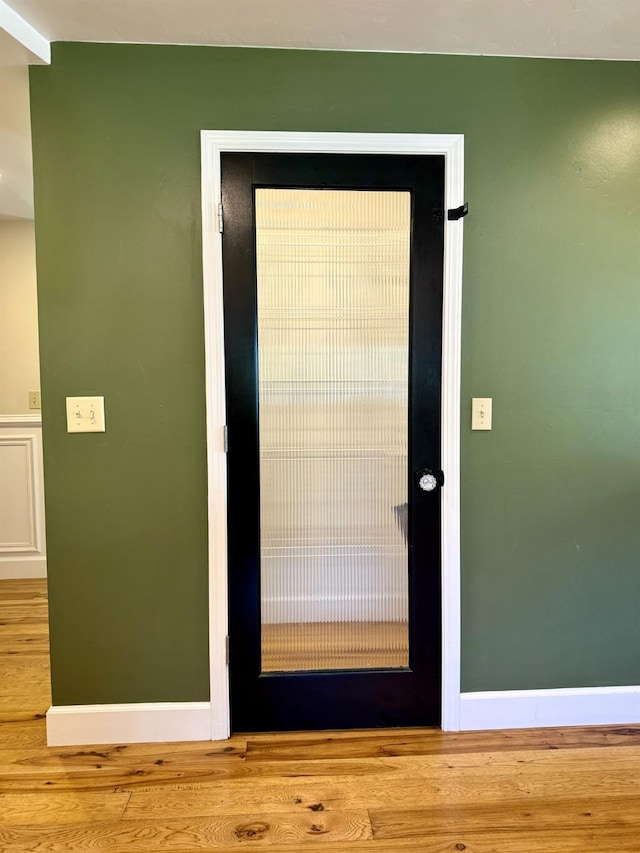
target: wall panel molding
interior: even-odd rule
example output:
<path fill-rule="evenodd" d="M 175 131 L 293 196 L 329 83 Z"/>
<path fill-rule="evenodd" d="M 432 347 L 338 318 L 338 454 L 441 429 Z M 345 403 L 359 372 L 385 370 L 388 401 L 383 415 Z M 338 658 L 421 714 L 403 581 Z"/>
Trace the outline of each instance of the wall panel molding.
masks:
<path fill-rule="evenodd" d="M 44 493 L 42 464 L 41 418 L 37 416 L 0 416 L 0 578 L 46 577 L 46 559 L 44 513 Z"/>

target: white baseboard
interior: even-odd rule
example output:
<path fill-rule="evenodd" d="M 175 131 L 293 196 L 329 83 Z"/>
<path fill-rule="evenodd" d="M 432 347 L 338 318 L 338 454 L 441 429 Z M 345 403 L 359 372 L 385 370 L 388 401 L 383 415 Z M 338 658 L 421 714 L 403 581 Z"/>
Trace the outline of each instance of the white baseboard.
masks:
<path fill-rule="evenodd" d="M 160 703 L 148 703 L 96 705 L 52 706 L 47 713 L 47 745 L 52 746 L 85 745 L 189 741 L 211 741 L 211 702 L 165 702 Z"/>
<path fill-rule="evenodd" d="M 625 725 L 640 724 L 640 686 L 499 691 L 464 693 L 460 696 L 460 731 L 600 725 Z M 49 746 L 63 746 L 157 742 L 208 741 L 212 739 L 210 702 L 185 702 L 181 703 L 151 703 L 99 705 L 52 706 L 47 713 L 47 742 Z"/>
<path fill-rule="evenodd" d="M 0 580 L 7 579 L 47 578 L 46 561 L 46 556 L 34 558 L 28 558 L 0 559 Z"/>
<path fill-rule="evenodd" d="M 574 688 L 501 691 L 462 693 L 460 697 L 460 731 L 499 729 L 574 726 L 640 724 L 640 686 L 618 686 L 614 687 Z"/>

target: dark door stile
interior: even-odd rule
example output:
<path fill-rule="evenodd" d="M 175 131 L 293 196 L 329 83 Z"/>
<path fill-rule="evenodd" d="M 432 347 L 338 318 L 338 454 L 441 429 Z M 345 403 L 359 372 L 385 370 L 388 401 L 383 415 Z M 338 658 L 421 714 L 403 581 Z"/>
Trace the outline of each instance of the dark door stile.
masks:
<path fill-rule="evenodd" d="M 392 726 L 439 725 L 441 710 L 441 491 L 426 493 L 419 489 L 414 472 L 423 467 L 441 469 L 441 387 L 444 208 L 444 157 L 439 155 L 281 154 L 222 153 L 224 311 L 228 444 L 229 618 L 231 718 L 233 731 L 267 731 Z M 409 456 L 407 468 L 409 567 L 409 667 L 405 669 L 261 673 L 260 556 L 260 504 L 258 422 L 256 269 L 254 191 L 256 187 L 382 190 L 409 190 L 412 195 L 409 352 Z"/>

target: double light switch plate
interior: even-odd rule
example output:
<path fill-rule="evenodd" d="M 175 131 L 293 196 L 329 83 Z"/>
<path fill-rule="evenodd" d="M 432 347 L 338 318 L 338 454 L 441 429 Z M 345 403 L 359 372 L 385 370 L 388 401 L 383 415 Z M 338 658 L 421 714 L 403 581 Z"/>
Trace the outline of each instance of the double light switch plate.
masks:
<path fill-rule="evenodd" d="M 86 432 L 105 432 L 104 397 L 66 397 L 67 432 L 71 433 Z"/>

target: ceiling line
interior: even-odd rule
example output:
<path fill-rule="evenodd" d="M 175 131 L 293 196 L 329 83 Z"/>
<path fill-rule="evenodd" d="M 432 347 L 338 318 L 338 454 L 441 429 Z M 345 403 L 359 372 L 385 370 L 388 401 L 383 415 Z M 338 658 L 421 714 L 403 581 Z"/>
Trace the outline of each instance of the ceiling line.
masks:
<path fill-rule="evenodd" d="M 639 58 L 580 55 L 564 55 L 537 53 L 506 53 L 482 51 L 457 51 L 413 50 L 370 48 L 302 46 L 291 45 L 253 44 L 237 42 L 231 43 L 164 41 L 138 41 L 95 39 L 72 39 L 56 38 L 54 43 L 67 43 L 111 45 L 160 46 L 243 49 L 252 50 L 278 50 L 314 52 L 393 54 L 401 55 L 479 57 L 513 59 L 534 59 L 587 62 L 640 62 Z"/>

